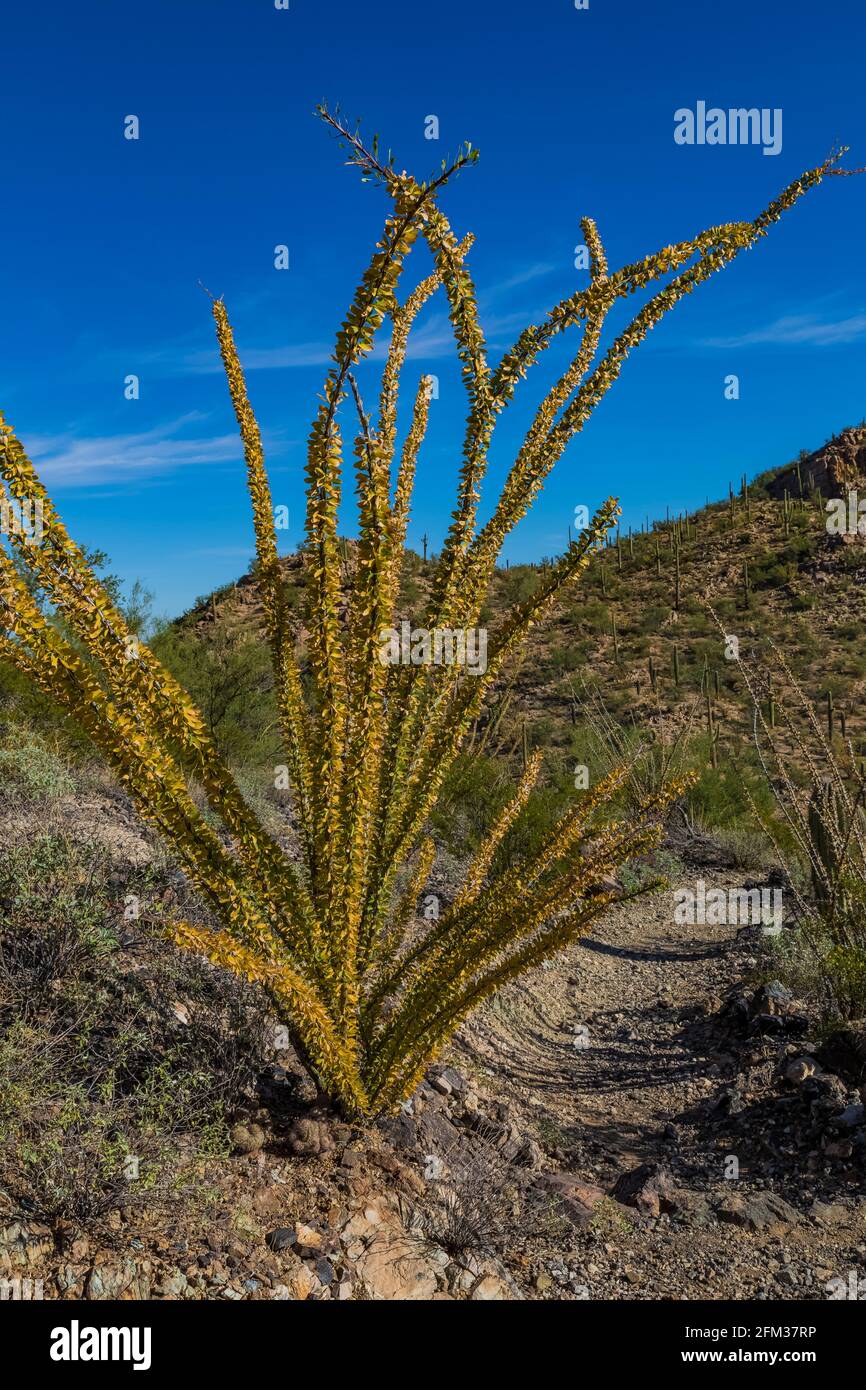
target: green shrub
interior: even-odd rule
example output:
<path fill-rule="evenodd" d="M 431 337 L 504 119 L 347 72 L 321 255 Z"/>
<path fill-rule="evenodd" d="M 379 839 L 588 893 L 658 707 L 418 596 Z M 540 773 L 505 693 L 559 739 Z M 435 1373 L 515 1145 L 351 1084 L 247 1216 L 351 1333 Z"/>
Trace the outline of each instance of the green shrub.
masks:
<path fill-rule="evenodd" d="M 199 959 L 178 951 L 155 931 L 169 885 L 149 868 L 116 881 L 101 850 L 50 833 L 29 838 L 22 832 L 0 859 L 0 1186 L 20 1209 L 42 1221 L 66 1220 L 100 1229 L 109 1210 L 200 1200 L 207 1159 L 227 1152 L 227 1116 L 249 1094 L 263 1053 L 265 1017 L 258 994 Z M 126 919 L 124 908 L 133 898 L 141 903 L 141 917 Z M 127 1172 L 130 1157 L 138 1160 L 135 1180 Z M 185 1022 L 175 1011 L 175 1000 L 183 1004 Z"/>
<path fill-rule="evenodd" d="M 34 731 L 22 726 L 13 726 L 11 730 L 7 729 L 0 747 L 0 791 L 8 797 L 37 801 L 49 801 L 70 793 L 74 788 L 73 779 L 67 766 L 57 753 L 47 746 Z"/>
<path fill-rule="evenodd" d="M 153 650 L 196 703 L 205 721 L 209 733 L 224 760 L 234 765 L 276 763 L 279 744 L 275 731 L 278 719 L 269 655 L 266 644 L 249 631 L 231 631 L 218 623 L 200 636 L 175 627 L 166 628 L 154 639 Z"/>

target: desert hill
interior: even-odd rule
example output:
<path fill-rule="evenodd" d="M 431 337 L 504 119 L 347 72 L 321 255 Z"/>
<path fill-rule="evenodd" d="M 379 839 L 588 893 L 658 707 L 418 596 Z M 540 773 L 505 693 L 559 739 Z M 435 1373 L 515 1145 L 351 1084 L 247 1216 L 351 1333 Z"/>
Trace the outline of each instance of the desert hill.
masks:
<path fill-rule="evenodd" d="M 746 483 L 731 485 L 728 497 L 692 513 L 654 522 L 649 531 L 613 535 L 548 626 L 535 630 L 520 665 L 508 674 L 493 705 L 498 750 L 519 754 L 525 723 L 529 744 L 567 750 L 582 716 L 578 697 L 588 672 L 614 716 L 641 724 L 667 720 L 692 702 L 701 701 L 700 721 L 707 722 L 706 702 L 709 695 L 719 752 L 736 751 L 749 736 L 752 709 L 708 606 L 747 655 L 775 644 L 815 705 L 833 704 L 834 730 L 853 739 L 857 752 L 866 757 L 866 653 L 863 636 L 866 536 L 828 533 L 826 501 L 860 486 L 866 496 L 866 425 L 846 429 L 817 450 Z M 263 618 L 254 572 L 202 600 L 177 623 L 177 632 L 209 642 L 219 635 L 258 641 L 263 633 Z M 531 594 L 549 560 L 499 568 L 481 620 L 494 631 L 504 607 Z M 422 622 L 434 561 L 410 552 L 405 559 L 400 614 Z M 290 599 L 301 620 L 303 558 L 299 552 L 283 560 Z M 346 585 L 351 585 L 353 542 L 344 543 Z"/>

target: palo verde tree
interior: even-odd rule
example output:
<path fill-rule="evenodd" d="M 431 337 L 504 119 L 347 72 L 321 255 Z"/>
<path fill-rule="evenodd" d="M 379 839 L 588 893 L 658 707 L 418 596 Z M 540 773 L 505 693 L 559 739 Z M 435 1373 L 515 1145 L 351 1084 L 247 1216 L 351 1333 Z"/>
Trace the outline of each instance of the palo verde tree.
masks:
<path fill-rule="evenodd" d="M 119 610 L 65 530 L 17 437 L 1 417 L 0 469 L 5 503 L 42 506 L 42 543 L 13 530 L 18 562 L 0 548 L 0 657 L 16 665 L 78 721 L 110 762 L 143 817 L 163 834 L 221 927 L 174 924 L 176 941 L 265 987 L 324 1091 L 357 1117 L 391 1109 L 412 1091 L 431 1059 L 467 1013 L 503 985 L 573 941 L 612 899 L 606 885 L 617 866 L 659 841 L 661 813 L 677 786 L 647 796 L 624 823 L 605 810 L 628 770 L 616 771 L 582 794 L 525 862 L 500 871 L 495 851 L 527 803 L 540 774 L 540 755 L 530 757 L 513 795 L 468 865 L 463 885 L 437 921 L 419 925 L 415 909 L 435 862 L 428 822 L 466 735 L 480 716 L 486 695 L 535 624 L 545 618 L 580 574 L 619 513 L 613 498 L 489 636 L 486 671 L 470 674 L 451 664 L 391 665 L 381 661 L 381 632 L 393 625 L 416 464 L 428 421 L 430 380 L 420 380 L 402 443 L 398 443 L 398 393 L 414 319 L 435 291 L 444 291 L 469 404 L 456 504 L 435 570 L 426 621 L 429 630 L 467 630 L 477 624 L 503 541 L 527 511 L 556 462 L 618 376 L 627 355 L 679 300 L 753 244 L 806 192 L 835 170 L 839 152 L 794 182 L 753 221 L 726 223 L 611 272 L 594 221 L 581 222 L 590 262 L 590 283 L 525 330 L 495 366 L 490 365 L 467 261 L 472 239 L 457 240 L 437 199 L 448 181 L 477 157 L 468 145 L 431 182 L 419 183 L 324 108 L 320 112 L 365 180 L 382 185 L 393 206 L 342 327 L 309 438 L 305 556 L 308 666 L 302 682 L 297 633 L 283 585 L 261 439 L 222 300 L 213 303 L 216 330 L 245 453 L 257 548 L 257 564 L 301 854 L 271 838 L 238 790 L 200 715 L 178 682 L 130 632 Z M 476 515 L 493 429 L 520 381 L 553 341 L 572 328 L 580 338 L 575 357 L 542 401 L 484 525 Z M 349 596 L 344 602 L 338 525 L 346 412 L 352 428 L 359 536 Z M 375 414 L 366 410 L 354 372 L 387 324 L 391 331 Z M 606 316 L 618 302 L 666 278 L 604 352 L 600 347 Z M 432 272 L 401 300 L 397 291 L 408 255 L 420 238 L 432 257 Z M 202 788 L 214 815 L 205 819 L 190 791 Z"/>

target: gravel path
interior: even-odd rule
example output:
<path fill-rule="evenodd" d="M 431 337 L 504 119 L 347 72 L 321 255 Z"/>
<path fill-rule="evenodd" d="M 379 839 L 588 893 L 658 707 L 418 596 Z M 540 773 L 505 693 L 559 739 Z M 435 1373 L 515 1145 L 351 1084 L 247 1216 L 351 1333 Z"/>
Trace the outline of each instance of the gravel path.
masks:
<path fill-rule="evenodd" d="M 546 1155 L 564 1172 L 609 1194 L 618 1177 L 644 1163 L 661 1163 L 671 1172 L 675 1193 L 674 1210 L 647 1217 L 605 1197 L 597 1205 L 586 1229 L 573 1231 L 555 1260 L 551 1297 L 652 1298 L 827 1298 L 827 1282 L 854 1269 L 866 1274 L 866 1203 L 862 1178 L 802 1156 L 780 1165 L 761 1122 L 762 1087 L 778 1106 L 776 1063 L 788 1044 L 774 1040 L 745 1061 L 710 1020 L 753 962 L 736 939 L 737 927 L 675 924 L 672 891 L 611 909 L 589 937 L 509 989 L 464 1027 L 454 1060 L 486 1095 L 505 1101 L 518 1126 L 537 1136 Z M 725 1092 L 741 1085 L 750 1097 L 741 1114 L 726 1120 Z M 743 876 L 714 873 L 712 887 L 742 886 Z"/>

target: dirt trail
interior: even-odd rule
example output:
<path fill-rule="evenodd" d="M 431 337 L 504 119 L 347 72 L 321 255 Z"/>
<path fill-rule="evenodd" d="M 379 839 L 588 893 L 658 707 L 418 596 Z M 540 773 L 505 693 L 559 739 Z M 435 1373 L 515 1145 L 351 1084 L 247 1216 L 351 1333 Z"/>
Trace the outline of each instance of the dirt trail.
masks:
<path fill-rule="evenodd" d="M 555 961 L 506 990 L 462 1031 L 457 1061 L 482 1090 L 506 1101 L 519 1126 L 536 1134 L 566 1172 L 609 1193 L 618 1177 L 645 1162 L 663 1162 L 674 1176 L 676 1210 L 646 1219 L 607 1198 L 598 1204 L 586 1231 L 577 1231 L 561 1262 L 572 1286 L 602 1298 L 826 1298 L 826 1281 L 866 1264 L 866 1211 L 861 1178 L 803 1158 L 801 1170 L 777 1163 L 754 1105 L 726 1120 L 725 1092 L 747 1083 L 738 1074 L 744 1063 L 708 1021 L 752 963 L 733 926 L 675 925 L 670 891 L 611 910 L 590 936 Z M 774 1040 L 751 1068 L 747 1085 L 765 1084 L 777 1105 L 776 1061 L 787 1044 Z M 706 872 L 709 887 L 743 887 L 744 876 Z M 772 1207 L 779 1196 L 794 1209 L 790 1226 Z M 750 1204 L 742 1225 L 732 1197 Z M 729 1178 L 731 1155 L 738 1161 L 739 1178 Z"/>

